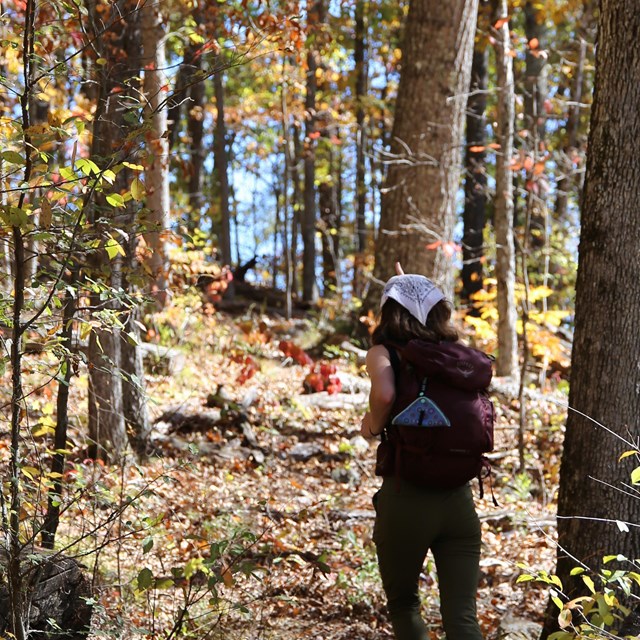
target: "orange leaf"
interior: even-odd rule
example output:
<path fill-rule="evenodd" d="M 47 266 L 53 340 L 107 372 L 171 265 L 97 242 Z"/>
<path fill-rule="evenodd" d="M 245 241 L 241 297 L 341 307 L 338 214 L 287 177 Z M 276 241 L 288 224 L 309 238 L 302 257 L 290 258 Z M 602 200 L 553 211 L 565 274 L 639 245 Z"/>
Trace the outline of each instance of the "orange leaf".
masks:
<path fill-rule="evenodd" d="M 485 150 L 485 146 L 481 145 L 479 146 L 471 146 L 468 150 L 472 153 L 477 153 L 481 152 Z"/>
<path fill-rule="evenodd" d="M 537 162 L 534 167 L 534 172 L 533 170 L 534 175 L 538 175 L 542 174 L 545 170 L 545 163 L 543 162 Z"/>
<path fill-rule="evenodd" d="M 517 57 L 516 56 L 516 51 L 513 49 L 511 49 L 507 51 L 506 54 L 507 55 L 513 58 Z"/>
<path fill-rule="evenodd" d="M 320 137 L 320 132 L 316 131 L 314 132 L 309 133 L 308 137 L 311 139 L 316 139 Z"/>
<path fill-rule="evenodd" d="M 496 150 L 501 148 L 501 145 L 498 143 L 494 143 L 496 142 L 488 144 L 490 145 L 487 146 L 492 149 L 496 149 Z"/>
<path fill-rule="evenodd" d="M 438 247 L 442 245 L 442 241 L 438 240 L 426 245 L 426 247 L 425 248 L 429 250 L 434 250 L 438 248 Z"/>
<path fill-rule="evenodd" d="M 495 24 L 493 25 L 494 29 L 498 30 L 503 26 L 509 21 L 509 17 L 507 16 L 497 20 Z"/>
<path fill-rule="evenodd" d="M 533 50 L 538 49 L 539 45 L 539 40 L 535 37 L 531 39 L 528 44 L 529 48 Z"/>

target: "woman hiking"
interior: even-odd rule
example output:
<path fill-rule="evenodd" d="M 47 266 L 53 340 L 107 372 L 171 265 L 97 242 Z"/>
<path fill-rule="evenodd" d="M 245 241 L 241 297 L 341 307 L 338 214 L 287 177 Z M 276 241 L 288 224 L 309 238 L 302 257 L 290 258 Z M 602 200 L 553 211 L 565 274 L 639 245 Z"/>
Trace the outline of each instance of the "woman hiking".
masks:
<path fill-rule="evenodd" d="M 429 634 L 420 613 L 419 579 L 428 550 L 432 551 L 438 576 L 442 621 L 447 640 L 479 640 L 483 637 L 477 620 L 476 603 L 481 542 L 481 528 L 468 482 L 453 488 L 436 488 L 415 484 L 407 480 L 399 472 L 383 477 L 382 485 L 373 498 L 376 514 L 373 538 L 376 545 L 379 567 L 394 633 L 397 640 L 429 640 Z M 361 432 L 367 438 L 379 437 L 391 422 L 397 394 L 395 371 L 399 367 L 395 346 L 401 347 L 415 339 L 434 345 L 457 343 L 458 333 L 451 323 L 451 309 L 442 292 L 426 277 L 404 273 L 398 262 L 395 276 L 386 283 L 382 296 L 379 322 L 372 334 L 373 345 L 367 354 L 366 365 L 371 381 L 369 408 L 362 419 Z"/>

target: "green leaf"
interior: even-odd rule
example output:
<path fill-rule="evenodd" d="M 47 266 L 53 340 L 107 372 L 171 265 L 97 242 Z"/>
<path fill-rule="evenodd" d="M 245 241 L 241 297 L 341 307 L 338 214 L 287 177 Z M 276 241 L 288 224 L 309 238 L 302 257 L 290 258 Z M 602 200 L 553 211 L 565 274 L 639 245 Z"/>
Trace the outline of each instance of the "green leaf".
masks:
<path fill-rule="evenodd" d="M 112 237 L 108 239 L 105 245 L 105 249 L 107 253 L 110 260 L 113 260 L 116 256 L 121 255 L 124 257 L 126 255 L 124 250 L 120 244 Z"/>
<path fill-rule="evenodd" d="M 157 589 L 166 589 L 171 587 L 174 585 L 174 581 L 170 578 L 163 578 L 157 580 L 154 586 Z"/>
<path fill-rule="evenodd" d="M 550 580 L 550 582 L 558 587 L 561 592 L 563 588 L 563 587 L 562 583 L 560 579 L 557 575 L 553 574 L 549 576 Z"/>
<path fill-rule="evenodd" d="M 581 567 L 575 567 L 570 571 L 570 575 L 572 576 L 579 575 L 583 573 L 584 573 L 585 569 Z"/>
<path fill-rule="evenodd" d="M 523 574 L 517 577 L 516 584 L 520 583 L 534 580 L 535 578 L 534 576 L 527 574 Z"/>
<path fill-rule="evenodd" d="M 640 484 L 640 467 L 636 467 L 631 473 L 631 478 L 632 484 Z"/>
<path fill-rule="evenodd" d="M 137 577 L 137 584 L 138 590 L 143 591 L 147 589 L 152 586 L 153 580 L 153 574 L 150 569 L 145 567 L 139 573 Z"/>
<path fill-rule="evenodd" d="M 7 162 L 12 164 L 23 165 L 25 164 L 25 160 L 20 154 L 15 151 L 8 150 L 1 153 L 1 158 Z"/>
<path fill-rule="evenodd" d="M 603 557 L 603 564 L 606 564 L 612 561 L 616 560 L 622 562 L 628 559 L 624 556 L 620 554 L 615 554 L 617 555 L 608 555 Z"/>
<path fill-rule="evenodd" d="M 113 193 L 106 196 L 107 202 L 113 206 L 119 208 L 125 207 L 125 202 L 123 196 L 117 193 Z"/>
<path fill-rule="evenodd" d="M 555 605 L 562 611 L 564 607 L 564 605 L 561 599 L 557 596 L 553 595 L 551 598 Z"/>
<path fill-rule="evenodd" d="M 62 167 L 59 172 L 64 181 L 73 181 L 77 179 L 77 176 L 73 168 L 69 167 Z"/>
<path fill-rule="evenodd" d="M 143 553 L 148 553 L 152 548 L 154 544 L 154 542 L 153 538 L 149 536 L 143 542 Z"/>

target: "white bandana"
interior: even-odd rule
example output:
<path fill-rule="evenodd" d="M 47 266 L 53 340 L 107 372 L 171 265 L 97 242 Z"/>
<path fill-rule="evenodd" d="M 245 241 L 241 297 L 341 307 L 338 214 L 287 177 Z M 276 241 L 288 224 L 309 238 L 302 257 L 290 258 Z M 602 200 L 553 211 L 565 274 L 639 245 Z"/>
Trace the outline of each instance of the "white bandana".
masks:
<path fill-rule="evenodd" d="M 405 308 L 423 324 L 426 324 L 427 317 L 432 308 L 445 297 L 444 293 L 430 280 L 424 276 L 412 274 L 394 276 L 388 280 L 383 290 L 380 307 L 391 297 Z"/>

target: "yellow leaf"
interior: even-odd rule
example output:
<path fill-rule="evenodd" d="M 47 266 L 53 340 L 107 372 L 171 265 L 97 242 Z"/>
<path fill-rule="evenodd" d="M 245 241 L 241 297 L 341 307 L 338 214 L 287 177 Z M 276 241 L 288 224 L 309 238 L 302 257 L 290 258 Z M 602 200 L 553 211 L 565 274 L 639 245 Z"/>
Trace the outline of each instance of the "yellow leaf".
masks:
<path fill-rule="evenodd" d="M 131 195 L 135 201 L 141 201 L 144 197 L 145 193 L 145 189 L 143 184 L 137 177 L 131 182 Z"/>

